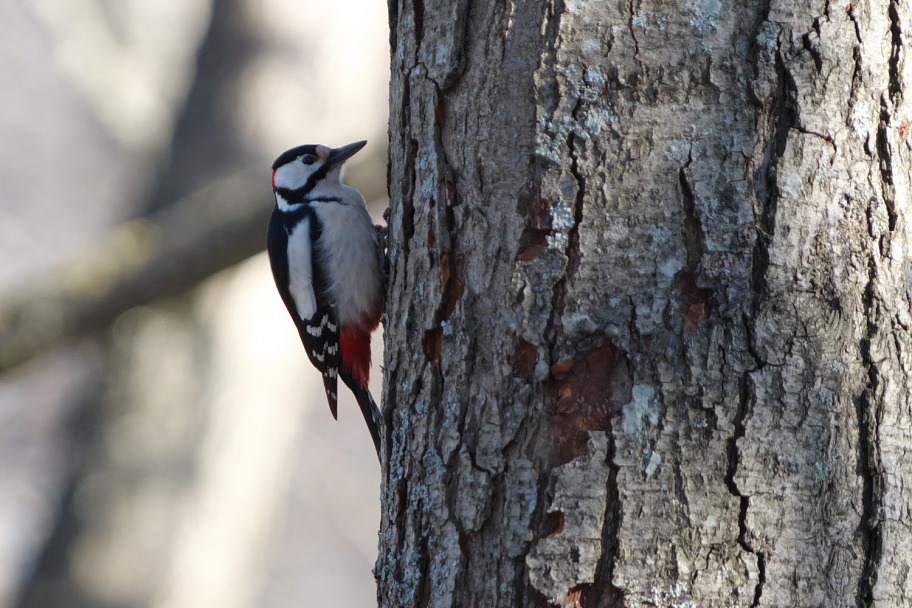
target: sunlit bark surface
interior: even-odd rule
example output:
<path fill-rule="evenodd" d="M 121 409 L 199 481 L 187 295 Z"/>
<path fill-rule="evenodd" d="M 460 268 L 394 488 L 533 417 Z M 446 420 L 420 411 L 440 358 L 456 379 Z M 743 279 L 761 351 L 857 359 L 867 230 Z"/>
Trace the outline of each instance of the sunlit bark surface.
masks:
<path fill-rule="evenodd" d="M 417 0 L 391 2 L 391 278 L 387 328 L 385 465 L 378 579 L 382 606 L 910 606 L 910 471 L 910 289 L 911 67 L 906 48 L 912 16 L 903 2 L 769 2 L 485 2 Z"/>

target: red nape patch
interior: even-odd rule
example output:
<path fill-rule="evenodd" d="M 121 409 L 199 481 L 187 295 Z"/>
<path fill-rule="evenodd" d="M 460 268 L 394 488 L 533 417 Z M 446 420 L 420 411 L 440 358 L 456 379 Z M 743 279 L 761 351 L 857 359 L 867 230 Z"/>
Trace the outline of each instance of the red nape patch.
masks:
<path fill-rule="evenodd" d="M 371 361 L 371 343 L 370 332 L 360 328 L 342 328 L 340 336 L 340 346 L 343 370 L 351 375 L 360 386 L 366 388 L 368 384 Z"/>
<path fill-rule="evenodd" d="M 274 169 L 272 172 L 272 187 L 274 191 L 276 186 L 275 182 L 276 176 L 276 172 Z"/>

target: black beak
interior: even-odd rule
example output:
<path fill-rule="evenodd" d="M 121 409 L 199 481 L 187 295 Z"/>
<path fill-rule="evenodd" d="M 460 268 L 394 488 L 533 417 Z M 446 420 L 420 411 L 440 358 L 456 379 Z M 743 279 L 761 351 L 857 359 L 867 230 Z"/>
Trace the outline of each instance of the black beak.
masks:
<path fill-rule="evenodd" d="M 329 154 L 327 163 L 330 165 L 335 165 L 343 163 L 366 145 L 367 140 L 357 142 L 338 148 L 332 149 Z"/>

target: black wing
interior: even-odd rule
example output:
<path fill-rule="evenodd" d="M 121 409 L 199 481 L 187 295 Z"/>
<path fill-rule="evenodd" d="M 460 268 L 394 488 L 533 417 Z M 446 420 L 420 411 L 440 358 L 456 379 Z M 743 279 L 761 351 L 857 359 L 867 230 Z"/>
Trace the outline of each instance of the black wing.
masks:
<path fill-rule="evenodd" d="M 319 221 L 308 207 L 304 206 L 299 213 L 286 213 L 274 211 L 268 228 L 267 245 L 271 267 L 278 291 L 298 330 L 299 335 L 311 362 L 322 374 L 325 392 L 333 418 L 337 418 L 337 388 L 340 363 L 339 329 L 335 307 L 328 297 L 326 279 L 315 265 L 308 269 L 298 269 L 311 278 L 316 304 L 315 309 L 309 318 L 302 318 L 290 287 L 292 274 L 288 254 L 289 235 L 298 224 L 305 219 L 309 220 L 311 243 L 316 243 L 320 233 Z"/>

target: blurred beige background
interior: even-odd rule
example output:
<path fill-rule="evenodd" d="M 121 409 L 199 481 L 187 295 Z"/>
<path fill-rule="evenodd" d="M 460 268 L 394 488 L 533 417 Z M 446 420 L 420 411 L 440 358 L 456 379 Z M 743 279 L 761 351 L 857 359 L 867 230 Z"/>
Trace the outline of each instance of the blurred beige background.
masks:
<path fill-rule="evenodd" d="M 365 425 L 350 395 L 335 424 L 274 286 L 263 253 L 222 271 L 182 295 L 153 301 L 118 316 L 109 329 L 66 340 L 0 377 L 0 607 L 202 607 L 367 606 L 376 603 L 372 569 L 377 548 L 379 469 Z M 351 162 L 348 181 L 375 200 L 385 192 L 385 150 L 389 56 L 386 4 L 375 1 L 258 0 L 7 0 L 0 7 L 0 304 L 79 273 L 81 258 L 123 222 L 176 204 L 211 181 L 251 171 L 268 195 L 270 162 L 284 149 L 304 142 L 336 146 L 367 138 L 370 145 Z M 375 338 L 373 389 L 378 398 L 382 343 Z M 371 200 L 371 210 L 378 218 L 387 202 Z"/>

